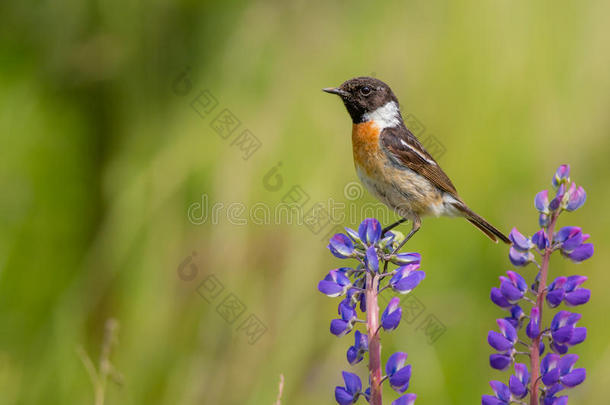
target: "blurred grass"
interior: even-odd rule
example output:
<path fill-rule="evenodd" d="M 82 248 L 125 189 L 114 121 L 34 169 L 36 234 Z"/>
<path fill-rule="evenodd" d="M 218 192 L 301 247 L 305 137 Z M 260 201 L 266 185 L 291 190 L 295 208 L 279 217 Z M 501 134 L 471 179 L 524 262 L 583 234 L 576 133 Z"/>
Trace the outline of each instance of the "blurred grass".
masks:
<path fill-rule="evenodd" d="M 237 226 L 221 216 L 218 224 L 192 225 L 186 210 L 205 193 L 212 203 L 277 204 L 292 185 L 300 185 L 315 201 L 344 200 L 344 184 L 356 180 L 351 161 L 348 117 L 339 102 L 319 91 L 353 76 L 373 73 L 393 86 L 405 111 L 414 114 L 447 149 L 440 162 L 471 207 L 505 231 L 514 225 L 527 232 L 535 232 L 534 193 L 547 186 L 557 164 L 570 162 L 575 180 L 586 188 L 589 199 L 584 209 L 565 217 L 564 224 L 582 225 L 598 248 L 592 261 L 577 266 L 555 261 L 552 274 L 581 273 L 589 276 L 594 299 L 583 310 L 583 324 L 589 328 L 589 340 L 575 350 L 588 370 L 588 381 L 571 394 L 577 404 L 593 404 L 610 394 L 607 310 L 608 217 L 603 209 L 610 196 L 605 176 L 609 169 L 610 46 L 607 2 L 454 2 L 228 2 L 158 1 L 146 2 L 7 2 L 0 4 L 0 186 L 0 403 L 92 403 L 92 391 L 75 349 L 82 344 L 92 355 L 99 352 L 105 319 L 115 316 L 121 323 L 120 341 L 112 360 L 125 377 L 125 387 L 109 386 L 107 404 L 254 404 L 274 402 L 279 374 L 285 374 L 284 404 L 333 403 L 332 390 L 345 366 L 344 353 L 351 338 L 335 339 L 326 332 L 336 304 L 315 291 L 316 282 L 338 262 L 326 251 L 324 242 L 305 227 L 285 224 Z M 499 313 L 487 302 L 488 290 L 508 267 L 505 248 L 491 244 L 462 220 L 428 220 L 409 248 L 422 252 L 428 277 L 416 295 L 448 330 L 433 346 L 415 326 L 405 325 L 384 341 L 384 354 L 406 349 L 415 368 L 412 389 L 423 403 L 457 404 L 478 402 L 490 379 L 505 378 L 487 367 L 486 333 Z M 262 141 L 263 147 L 248 161 L 188 106 L 196 91 L 207 89 Z M 212 273 L 268 326 L 268 332 L 253 346 L 196 293 L 197 285 Z M 172 92 L 172 81 L 187 67 L 191 67 L 192 93 L 181 98 Z M 187 283 L 179 279 L 176 269 L 195 250 L 198 279 Z M 279 161 L 284 182 L 279 192 L 265 189 L 262 178 Z M 359 204 L 373 201 L 366 195 Z"/>

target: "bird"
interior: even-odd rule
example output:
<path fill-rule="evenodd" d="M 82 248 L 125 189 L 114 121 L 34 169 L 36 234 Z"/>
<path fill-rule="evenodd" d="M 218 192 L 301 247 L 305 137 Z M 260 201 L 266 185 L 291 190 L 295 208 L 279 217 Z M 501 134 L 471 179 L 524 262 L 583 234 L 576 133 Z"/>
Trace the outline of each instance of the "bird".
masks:
<path fill-rule="evenodd" d="M 397 97 L 387 84 L 376 78 L 363 76 L 353 78 L 336 87 L 324 88 L 323 91 L 340 97 L 352 120 L 352 146 L 354 163 L 358 177 L 368 191 L 398 215 L 400 219 L 382 230 L 382 235 L 406 221 L 411 221 L 412 225 L 410 232 L 394 250 L 396 253 L 421 227 L 422 217 L 429 216 L 437 217 L 444 216 L 465 218 L 496 243 L 500 240 L 507 244 L 512 243 L 503 233 L 469 208 L 460 197 L 453 183 L 435 160 L 425 149 L 420 142 L 405 125 L 399 106 Z"/>

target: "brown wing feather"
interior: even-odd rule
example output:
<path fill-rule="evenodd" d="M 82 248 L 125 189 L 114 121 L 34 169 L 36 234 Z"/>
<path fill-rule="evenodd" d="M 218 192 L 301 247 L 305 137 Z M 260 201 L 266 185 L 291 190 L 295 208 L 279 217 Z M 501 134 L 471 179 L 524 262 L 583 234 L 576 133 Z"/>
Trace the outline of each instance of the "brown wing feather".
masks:
<path fill-rule="evenodd" d="M 427 179 L 440 189 L 459 199 L 456 189 L 452 182 L 432 157 L 423 147 L 419 141 L 405 127 L 399 126 L 397 127 L 384 129 L 381 134 L 381 142 L 383 146 L 388 152 L 393 161 L 398 164 L 406 167 L 421 175 Z"/>

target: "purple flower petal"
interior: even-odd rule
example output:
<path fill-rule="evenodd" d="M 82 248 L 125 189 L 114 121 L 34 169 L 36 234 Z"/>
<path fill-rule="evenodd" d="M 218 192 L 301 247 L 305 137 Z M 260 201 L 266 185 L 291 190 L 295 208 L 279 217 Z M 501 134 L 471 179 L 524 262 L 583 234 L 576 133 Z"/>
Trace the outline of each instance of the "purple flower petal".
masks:
<path fill-rule="evenodd" d="M 561 303 L 564 298 L 564 290 L 562 289 L 558 289 L 549 292 L 546 297 L 547 302 L 551 308 L 557 307 Z"/>
<path fill-rule="evenodd" d="M 568 277 L 565 284 L 565 289 L 567 292 L 571 292 L 582 284 L 589 279 L 585 276 L 575 275 Z"/>
<path fill-rule="evenodd" d="M 414 263 L 420 263 L 421 261 L 421 255 L 418 253 L 399 253 L 392 257 L 391 261 L 396 264 L 403 265 Z"/>
<path fill-rule="evenodd" d="M 349 405 L 354 403 L 354 400 L 353 395 L 347 392 L 347 390 L 343 387 L 337 386 L 335 389 L 335 400 L 341 405 Z"/>
<path fill-rule="evenodd" d="M 391 287 L 396 291 L 403 294 L 406 294 L 413 290 L 425 277 L 425 272 L 421 271 L 414 271 L 405 277 L 399 280 L 390 281 Z"/>
<path fill-rule="evenodd" d="M 499 381 L 490 381 L 490 385 L 495 393 L 496 397 L 501 400 L 507 403 L 509 402 L 510 398 L 510 391 L 508 386 L 507 386 L 503 383 Z"/>
<path fill-rule="evenodd" d="M 541 213 L 548 214 L 549 212 L 549 203 L 548 190 L 544 190 L 537 193 L 537 194 L 535 198 L 535 208 Z"/>
<path fill-rule="evenodd" d="M 513 343 L 501 334 L 491 330 L 488 334 L 488 343 L 496 350 L 501 352 L 505 352 L 513 348 Z"/>
<path fill-rule="evenodd" d="M 345 229 L 346 233 L 350 238 L 354 242 L 362 244 L 363 242 L 360 238 L 358 232 L 348 227 L 343 228 Z"/>
<path fill-rule="evenodd" d="M 568 374 L 561 377 L 560 376 L 560 380 L 562 384 L 568 387 L 574 387 L 580 384 L 585 380 L 586 376 L 586 371 L 584 368 L 580 368 L 574 370 Z"/>
<path fill-rule="evenodd" d="M 383 313 L 381 317 L 381 324 L 384 330 L 388 331 L 393 330 L 397 328 L 400 322 L 402 313 L 402 309 L 400 306 L 400 301 L 398 297 L 393 297 L 390 301 L 387 307 Z"/>
<path fill-rule="evenodd" d="M 386 373 L 388 376 L 393 374 L 399 369 L 403 368 L 405 362 L 408 356 L 407 353 L 401 352 L 397 352 L 392 354 L 388 360 L 386 364 Z"/>
<path fill-rule="evenodd" d="M 565 375 L 569 373 L 572 369 L 574 365 L 578 360 L 579 356 L 575 354 L 569 354 L 564 356 L 559 360 L 558 365 L 561 375 Z"/>
<path fill-rule="evenodd" d="M 539 231 L 535 233 L 532 237 L 532 242 L 539 250 L 543 250 L 550 246 L 549 240 L 548 239 L 544 230 L 539 230 Z"/>
<path fill-rule="evenodd" d="M 356 374 L 345 371 L 343 371 L 342 374 L 345 382 L 345 386 L 348 392 L 354 395 L 360 392 L 362 388 L 361 380 Z"/>
<path fill-rule="evenodd" d="M 569 181 L 570 168 L 569 164 L 564 164 L 560 166 L 559 166 L 552 180 L 552 185 L 556 188 L 565 181 Z"/>
<path fill-rule="evenodd" d="M 571 252 L 567 254 L 568 258 L 575 262 L 581 262 L 588 259 L 592 256 L 594 252 L 594 245 L 590 243 L 586 243 L 579 246 Z"/>
<path fill-rule="evenodd" d="M 337 283 L 329 281 L 323 280 L 318 283 L 318 290 L 324 294 L 330 297 L 335 297 L 339 296 L 344 292 L 343 287 L 339 286 Z"/>
<path fill-rule="evenodd" d="M 532 248 L 533 245 L 528 238 L 527 238 L 518 231 L 517 228 L 513 228 L 509 234 L 509 238 L 511 241 L 514 248 L 520 251 L 525 252 Z"/>
<path fill-rule="evenodd" d="M 573 211 L 581 207 L 585 203 L 586 199 L 586 194 L 585 190 L 581 187 L 576 188 L 574 182 L 570 190 L 568 203 L 566 207 L 567 211 Z"/>
<path fill-rule="evenodd" d="M 538 222 L 540 227 L 545 228 L 549 225 L 550 221 L 550 216 L 547 214 L 541 213 L 539 216 Z"/>
<path fill-rule="evenodd" d="M 507 308 L 511 306 L 512 305 L 504 296 L 501 292 L 499 288 L 495 287 L 494 286 L 491 290 L 490 297 L 491 301 L 497 305 L 502 308 Z"/>
<path fill-rule="evenodd" d="M 527 365 L 526 365 L 522 363 L 515 363 L 514 367 L 515 371 L 515 375 L 519 380 L 522 384 L 526 385 L 528 384 L 530 380 L 530 376 L 529 371 Z"/>
<path fill-rule="evenodd" d="M 527 387 L 514 375 L 512 375 L 509 380 L 509 389 L 513 396 L 519 399 L 523 398 L 527 393 Z"/>
<path fill-rule="evenodd" d="M 540 334 L 540 311 L 538 307 L 533 307 L 530 316 L 530 320 L 526 328 L 526 332 L 527 336 L 531 339 L 537 338 Z"/>
<path fill-rule="evenodd" d="M 346 354 L 347 360 L 350 365 L 354 365 L 358 363 L 363 359 L 363 355 L 354 346 L 350 346 Z"/>
<path fill-rule="evenodd" d="M 377 253 L 374 246 L 371 246 L 367 248 L 366 252 L 365 261 L 369 269 L 374 272 L 378 272 L 379 270 L 379 259 L 377 255 Z"/>
<path fill-rule="evenodd" d="M 340 337 L 346 334 L 351 330 L 349 322 L 347 322 L 341 319 L 334 319 L 331 321 L 330 328 L 330 332 L 334 335 L 338 337 Z"/>
<path fill-rule="evenodd" d="M 390 404 L 392 405 L 413 405 L 415 402 L 417 396 L 413 393 L 409 393 L 402 396 L 397 399 Z"/>
<path fill-rule="evenodd" d="M 504 370 L 508 368 L 508 367 L 511 363 L 511 358 L 509 355 L 503 354 L 492 354 L 489 359 L 491 367 L 498 370 Z"/>
<path fill-rule="evenodd" d="M 494 396 L 488 395 L 483 395 L 482 398 L 482 405 L 506 405 L 507 403 L 503 401 L 500 400 Z"/>
<path fill-rule="evenodd" d="M 394 373 L 393 375 L 389 376 L 389 381 L 392 388 L 398 392 L 402 393 L 408 389 L 409 384 L 411 376 L 411 365 L 407 365 Z"/>
<path fill-rule="evenodd" d="M 509 251 L 509 258 L 512 264 L 519 267 L 527 265 L 529 262 L 533 261 L 534 257 L 531 252 L 520 252 L 512 246 Z"/>
<path fill-rule="evenodd" d="M 559 382 L 559 369 L 555 368 L 554 368 L 542 376 L 542 382 L 547 386 L 548 386 L 555 384 L 558 380 Z"/>
<path fill-rule="evenodd" d="M 591 294 L 591 290 L 585 289 L 580 288 L 571 292 L 570 292 L 565 295 L 565 301 L 567 305 L 574 306 L 581 305 L 586 303 L 589 301 Z"/>
<path fill-rule="evenodd" d="M 515 302 L 523 297 L 523 292 L 521 291 L 510 282 L 508 281 L 503 281 L 500 286 L 500 290 L 503 296 L 510 302 Z"/>
<path fill-rule="evenodd" d="M 354 252 L 354 248 L 353 243 L 349 237 L 344 234 L 336 234 L 330 239 L 328 247 L 332 254 L 337 257 L 342 259 L 351 257 Z"/>
<path fill-rule="evenodd" d="M 587 334 L 587 329 L 584 327 L 577 327 L 573 329 L 572 336 L 569 341 L 568 344 L 572 346 L 578 344 L 582 343 L 586 338 Z"/>
<path fill-rule="evenodd" d="M 376 219 L 372 218 L 366 218 L 360 225 L 358 231 L 361 240 L 367 244 L 372 245 L 376 243 L 380 238 L 382 229 L 380 223 Z"/>
<path fill-rule="evenodd" d="M 514 343 L 516 342 L 518 338 L 516 330 L 512 325 L 512 324 L 504 319 L 497 319 L 496 322 L 498 325 L 500 330 L 504 337 L 505 337 L 510 341 Z"/>

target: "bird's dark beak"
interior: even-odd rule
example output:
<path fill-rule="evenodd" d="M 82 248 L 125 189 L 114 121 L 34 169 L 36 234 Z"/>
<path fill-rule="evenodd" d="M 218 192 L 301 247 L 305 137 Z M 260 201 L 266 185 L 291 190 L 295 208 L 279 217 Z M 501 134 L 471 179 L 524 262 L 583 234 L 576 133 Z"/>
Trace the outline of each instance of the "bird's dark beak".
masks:
<path fill-rule="evenodd" d="M 325 92 L 338 95 L 342 97 L 346 97 L 350 94 L 349 93 L 345 91 L 338 88 L 331 87 L 327 88 L 321 89 Z"/>

